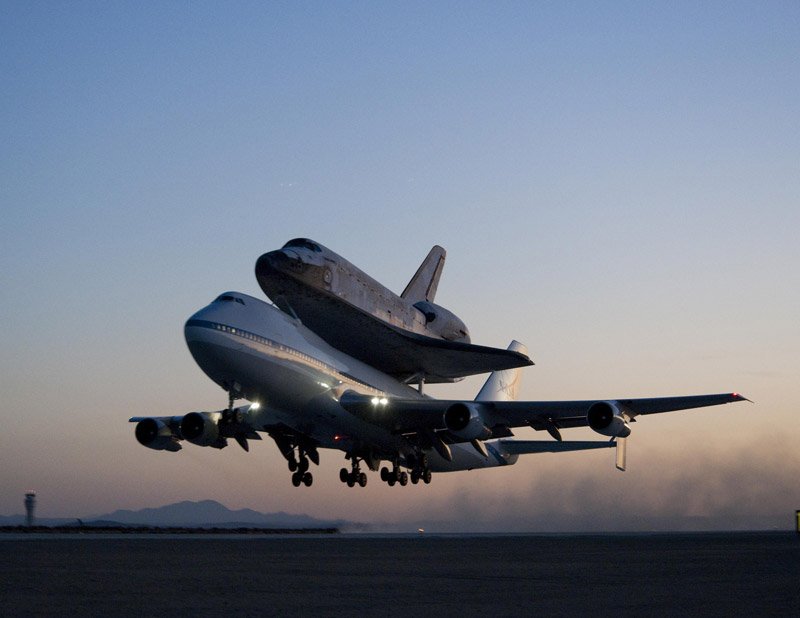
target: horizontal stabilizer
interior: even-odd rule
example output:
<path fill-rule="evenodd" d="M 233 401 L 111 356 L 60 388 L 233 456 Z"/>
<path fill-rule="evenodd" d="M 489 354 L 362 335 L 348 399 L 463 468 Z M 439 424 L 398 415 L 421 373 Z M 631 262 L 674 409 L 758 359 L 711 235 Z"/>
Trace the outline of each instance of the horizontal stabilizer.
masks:
<path fill-rule="evenodd" d="M 614 447 L 616 443 L 607 441 L 539 441 L 519 440 L 503 439 L 499 441 L 503 449 L 510 454 L 526 454 L 548 452 L 561 452 L 607 448 Z"/>

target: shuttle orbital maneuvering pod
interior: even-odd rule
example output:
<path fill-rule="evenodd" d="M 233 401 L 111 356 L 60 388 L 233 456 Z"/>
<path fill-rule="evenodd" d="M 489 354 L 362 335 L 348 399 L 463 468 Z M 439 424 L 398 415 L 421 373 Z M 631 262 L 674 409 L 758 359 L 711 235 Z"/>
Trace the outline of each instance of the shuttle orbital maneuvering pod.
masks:
<path fill-rule="evenodd" d="M 179 451 L 182 441 L 223 449 L 232 438 L 247 452 L 251 441 L 269 434 L 287 461 L 293 485 L 312 485 L 311 463 L 320 464 L 320 449 L 341 450 L 350 464 L 340 470 L 340 480 L 350 486 L 365 486 L 368 478 L 362 464 L 390 485 L 431 481 L 432 473 L 513 465 L 521 454 L 616 448 L 616 467 L 625 470 L 625 443 L 631 432 L 630 424 L 643 415 L 709 406 L 746 400 L 736 393 L 681 397 L 568 401 L 517 401 L 522 369 L 532 364 L 524 345 L 513 340 L 506 350 L 473 344 L 466 326 L 456 315 L 433 302 L 445 260 L 445 250 L 435 245 L 400 297 L 331 250 L 309 239 L 295 239 L 257 259 L 257 282 L 274 304 L 237 292 L 225 292 L 186 321 L 185 336 L 189 350 L 201 369 L 228 394 L 228 406 L 223 410 L 162 417 L 134 417 L 137 441 L 154 450 Z M 424 394 L 424 383 L 454 382 L 468 375 L 491 374 L 473 401 L 437 400 Z M 561 430 L 587 426 L 610 440 L 563 441 Z M 512 430 L 520 426 L 548 432 L 550 440 L 515 440 Z M 236 407 L 237 398 L 251 402 Z"/>

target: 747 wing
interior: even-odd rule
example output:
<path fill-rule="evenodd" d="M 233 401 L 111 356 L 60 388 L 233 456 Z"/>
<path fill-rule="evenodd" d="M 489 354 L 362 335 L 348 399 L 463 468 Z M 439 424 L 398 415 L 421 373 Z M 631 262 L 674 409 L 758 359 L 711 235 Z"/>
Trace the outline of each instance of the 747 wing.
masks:
<path fill-rule="evenodd" d="M 368 397 L 348 390 L 341 397 L 340 404 L 355 416 L 400 434 L 420 434 L 442 454 L 441 444 L 470 442 L 481 452 L 481 441 L 491 438 L 505 438 L 513 435 L 510 428 L 528 426 L 538 430 L 546 430 L 557 441 L 562 442 L 561 429 L 588 426 L 598 433 L 618 442 L 617 468 L 625 469 L 625 440 L 631 433 L 629 422 L 635 422 L 637 416 L 718 405 L 749 400 L 736 393 L 676 397 L 596 400 L 523 402 L 515 401 L 458 401 L 423 398 L 413 399 Z"/>

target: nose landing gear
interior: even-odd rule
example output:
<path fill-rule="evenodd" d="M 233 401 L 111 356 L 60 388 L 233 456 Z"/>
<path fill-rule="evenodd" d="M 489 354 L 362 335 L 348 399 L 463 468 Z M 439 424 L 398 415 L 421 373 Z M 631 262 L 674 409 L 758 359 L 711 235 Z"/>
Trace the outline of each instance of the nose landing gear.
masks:
<path fill-rule="evenodd" d="M 309 472 L 310 462 L 319 465 L 319 456 L 315 445 L 278 427 L 268 431 L 275 441 L 282 455 L 286 458 L 289 470 L 293 473 L 291 478 L 293 486 L 298 487 L 302 484 L 309 488 L 313 482 L 313 475 Z"/>

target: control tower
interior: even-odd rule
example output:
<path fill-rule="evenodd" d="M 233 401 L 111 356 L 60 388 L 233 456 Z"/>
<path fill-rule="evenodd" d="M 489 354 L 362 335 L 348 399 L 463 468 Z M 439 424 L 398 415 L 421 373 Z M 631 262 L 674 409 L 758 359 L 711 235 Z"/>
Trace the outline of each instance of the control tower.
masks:
<path fill-rule="evenodd" d="M 29 527 L 33 526 L 34 520 L 34 511 L 36 499 L 36 492 L 32 490 L 25 493 L 25 500 L 24 502 L 26 510 L 26 525 Z"/>

